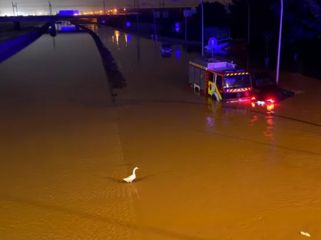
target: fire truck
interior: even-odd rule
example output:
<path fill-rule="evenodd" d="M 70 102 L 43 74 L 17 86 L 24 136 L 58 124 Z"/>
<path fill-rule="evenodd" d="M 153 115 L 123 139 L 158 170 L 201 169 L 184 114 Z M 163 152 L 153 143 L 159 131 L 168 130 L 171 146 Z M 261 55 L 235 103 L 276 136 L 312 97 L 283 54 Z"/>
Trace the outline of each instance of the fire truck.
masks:
<path fill-rule="evenodd" d="M 237 66 L 233 62 L 223 61 L 212 59 L 197 59 L 189 62 L 189 84 L 193 87 L 194 91 L 214 98 L 218 101 L 232 101 L 237 100 L 237 101 L 250 99 L 250 97 L 252 90 L 252 81 L 249 72 L 237 68 Z"/>

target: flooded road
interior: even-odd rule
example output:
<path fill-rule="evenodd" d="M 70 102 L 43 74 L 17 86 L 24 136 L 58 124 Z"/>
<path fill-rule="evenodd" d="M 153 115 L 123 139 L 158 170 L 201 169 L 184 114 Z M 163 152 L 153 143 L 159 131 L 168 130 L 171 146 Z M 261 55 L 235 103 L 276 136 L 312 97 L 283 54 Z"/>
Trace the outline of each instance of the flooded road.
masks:
<path fill-rule="evenodd" d="M 114 90 L 117 95 L 114 104 L 111 100 L 109 85 L 93 40 L 87 34 L 74 34 L 58 35 L 54 44 L 52 38 L 44 36 L 22 52 L 0 65 L 1 148 L 0 189 L 0 239 L 7 239 L 180 239 L 184 240 L 227 239 L 303 239 L 299 231 L 309 232 L 314 239 L 321 238 L 321 117 L 319 104 L 320 100 L 321 81 L 286 73 L 282 74 L 283 86 L 295 91 L 297 95 L 280 103 L 274 114 L 267 114 L 261 109 L 252 109 L 240 106 L 216 104 L 194 94 L 187 86 L 187 61 L 198 54 L 186 53 L 179 45 L 175 46 L 172 57 L 164 58 L 160 55 L 159 43 L 107 28 L 97 30 L 114 57 L 126 79 L 126 88 Z M 137 182 L 125 185 L 119 180 L 129 175 L 134 166 L 139 166 Z"/>

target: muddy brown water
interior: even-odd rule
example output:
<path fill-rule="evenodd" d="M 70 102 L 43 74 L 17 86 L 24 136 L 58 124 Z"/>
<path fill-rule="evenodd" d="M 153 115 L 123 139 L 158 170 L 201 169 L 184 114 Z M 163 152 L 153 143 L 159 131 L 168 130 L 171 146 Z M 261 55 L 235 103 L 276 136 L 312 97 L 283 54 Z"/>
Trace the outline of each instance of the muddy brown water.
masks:
<path fill-rule="evenodd" d="M 174 54 L 169 58 L 161 58 L 159 43 L 108 29 L 97 30 L 114 56 L 127 81 L 127 87 L 116 91 L 116 102 L 112 103 L 109 86 L 94 41 L 86 34 L 57 35 L 54 44 L 51 37 L 44 36 L 15 56 L 0 65 L 0 142 L 1 146 L 0 191 L 0 238 L 5 240 L 20 239 L 156 239 L 204 240 L 211 239 L 304 239 L 300 231 L 309 232 L 314 239 L 321 238 L 321 147 L 320 81 L 298 75 L 283 73 L 281 80 L 283 86 L 296 92 L 296 96 L 280 103 L 273 114 L 268 114 L 262 109 L 252 109 L 247 107 L 209 103 L 203 98 L 195 95 L 186 87 L 187 63 L 195 54 L 187 53 L 179 46 L 174 46 Z M 138 180 L 132 184 L 121 183 L 121 179 L 129 175 L 134 166 L 141 168 L 137 172 Z"/>

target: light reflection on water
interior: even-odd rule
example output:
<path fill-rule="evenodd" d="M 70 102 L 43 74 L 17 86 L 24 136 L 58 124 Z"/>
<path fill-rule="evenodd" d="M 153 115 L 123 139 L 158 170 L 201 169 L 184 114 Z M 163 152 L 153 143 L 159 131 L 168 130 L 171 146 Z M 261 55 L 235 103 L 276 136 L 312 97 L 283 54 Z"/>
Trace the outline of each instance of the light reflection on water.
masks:
<path fill-rule="evenodd" d="M 271 140 L 273 140 L 273 136 L 274 124 L 274 119 L 273 115 L 269 114 L 268 113 L 265 117 L 266 123 L 266 127 L 264 132 L 264 136 L 270 139 Z"/>
<path fill-rule="evenodd" d="M 132 35 L 129 33 L 121 33 L 120 31 L 116 30 L 114 30 L 112 35 L 111 36 L 112 43 L 116 45 L 116 46 L 120 48 L 124 46 L 126 49 L 131 42 L 132 40 Z"/>
<path fill-rule="evenodd" d="M 258 120 L 258 115 L 256 114 L 253 114 L 251 117 L 249 126 L 250 125 L 252 127 L 255 125 Z"/>
<path fill-rule="evenodd" d="M 119 46 L 119 44 L 120 32 L 117 30 L 115 30 L 114 33 L 114 38 L 117 46 Z"/>
<path fill-rule="evenodd" d="M 274 122 L 275 120 L 273 115 L 269 113 L 266 113 L 262 112 L 260 113 L 256 113 L 252 114 L 252 115 L 249 122 L 249 126 L 252 127 L 263 125 L 263 135 L 270 140 L 273 140 L 274 138 Z M 261 120 L 264 119 L 265 121 L 265 122 Z"/>
<path fill-rule="evenodd" d="M 177 46 L 175 49 L 175 56 L 178 61 L 181 57 L 181 50 L 180 46 Z"/>

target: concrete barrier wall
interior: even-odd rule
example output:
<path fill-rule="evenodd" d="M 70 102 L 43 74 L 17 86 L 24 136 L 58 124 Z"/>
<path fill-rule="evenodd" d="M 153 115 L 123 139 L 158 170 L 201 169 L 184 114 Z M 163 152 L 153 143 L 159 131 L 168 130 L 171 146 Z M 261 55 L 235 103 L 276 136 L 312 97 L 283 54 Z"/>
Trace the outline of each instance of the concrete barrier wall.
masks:
<path fill-rule="evenodd" d="M 7 39 L 1 42 L 0 43 L 0 63 L 13 55 L 17 53 L 30 44 L 43 34 L 45 32 L 46 32 L 49 26 L 48 22 L 41 27 L 22 35 L 16 37 L 11 39 Z"/>

